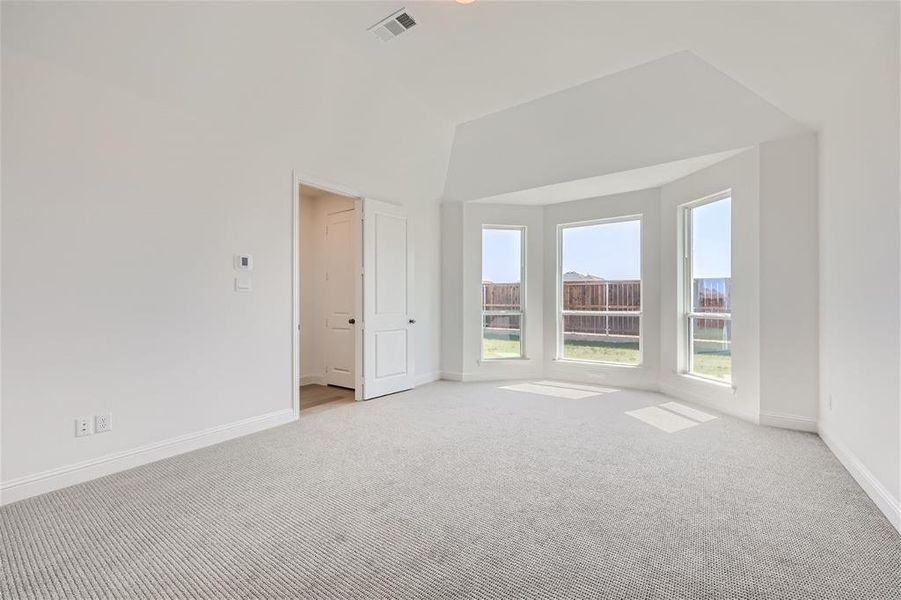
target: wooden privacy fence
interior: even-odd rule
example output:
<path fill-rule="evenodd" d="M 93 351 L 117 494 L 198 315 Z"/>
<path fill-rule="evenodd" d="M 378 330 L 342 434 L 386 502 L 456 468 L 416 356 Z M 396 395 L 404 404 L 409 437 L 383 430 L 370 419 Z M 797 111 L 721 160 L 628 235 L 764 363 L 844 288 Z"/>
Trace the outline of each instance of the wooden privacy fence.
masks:
<path fill-rule="evenodd" d="M 641 309 L 641 288 L 639 280 L 578 280 L 564 282 L 562 293 L 563 309 L 569 311 L 637 311 Z M 564 332 L 600 336 L 639 336 L 640 320 L 639 316 L 577 315 L 564 315 Z M 694 280 L 693 291 L 693 304 L 696 311 L 703 312 L 727 312 L 731 310 L 731 280 L 727 278 L 703 278 Z M 520 307 L 520 283 L 504 283 L 482 282 L 483 311 L 519 311 Z M 484 326 L 494 328 L 519 328 L 519 319 L 488 317 Z M 698 321 L 698 326 L 708 329 L 722 329 L 728 326 L 727 322 L 716 320 Z"/>
<path fill-rule="evenodd" d="M 641 288 L 639 280 L 589 280 L 585 281 L 565 281 L 563 285 L 562 298 L 563 309 L 569 311 L 639 311 L 641 307 Z M 640 330 L 640 318 L 636 316 L 584 315 L 568 314 L 563 316 L 563 331 L 568 334 L 584 334 L 588 336 L 617 336 L 638 337 Z"/>
<path fill-rule="evenodd" d="M 482 293 L 483 297 L 482 302 L 483 310 L 488 311 L 507 311 L 512 310 L 516 311 L 520 310 L 521 305 L 520 300 L 520 283 L 501 283 L 483 282 L 482 289 Z"/>

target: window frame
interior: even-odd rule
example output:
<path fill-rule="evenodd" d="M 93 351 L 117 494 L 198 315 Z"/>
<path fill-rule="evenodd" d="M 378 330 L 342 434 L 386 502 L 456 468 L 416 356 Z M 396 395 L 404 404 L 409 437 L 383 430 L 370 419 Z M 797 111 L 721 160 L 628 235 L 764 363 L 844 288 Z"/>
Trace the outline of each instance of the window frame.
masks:
<path fill-rule="evenodd" d="M 555 360 L 560 362 L 607 367 L 634 368 L 644 366 L 644 326 L 643 309 L 644 305 L 643 286 L 645 272 L 644 253 L 644 215 L 640 213 L 573 222 L 557 224 L 557 271 L 555 284 L 556 290 L 556 343 Z M 575 311 L 563 309 L 563 289 L 564 285 L 563 254 L 563 234 L 566 229 L 623 222 L 638 221 L 639 225 L 639 284 L 642 291 L 642 309 L 638 311 Z M 639 320 L 639 352 L 638 363 L 621 363 L 609 361 L 600 361 L 568 358 L 564 357 L 564 317 L 572 314 L 588 316 L 636 316 Z"/>
<path fill-rule="evenodd" d="M 698 373 L 693 371 L 694 361 L 692 319 L 704 319 L 729 321 L 731 337 L 732 333 L 733 310 L 730 297 L 730 312 L 699 312 L 694 310 L 693 301 L 693 271 L 692 267 L 693 251 L 693 242 L 692 211 L 697 208 L 727 199 L 734 200 L 731 187 L 684 204 L 679 205 L 682 231 L 681 247 L 681 277 L 679 282 L 681 303 L 680 310 L 680 333 L 682 340 L 680 347 L 680 374 L 701 380 L 706 383 L 735 387 L 734 362 L 729 381 Z M 730 268 L 733 255 L 732 222 L 730 218 Z M 732 341 L 730 336 L 730 362 L 732 359 L 731 353 Z"/>
<path fill-rule="evenodd" d="M 482 224 L 480 232 L 480 280 L 479 291 L 480 321 L 479 354 L 480 362 L 486 362 L 520 360 L 526 359 L 526 312 L 527 284 L 526 277 L 527 269 L 526 265 L 527 255 L 526 251 L 527 225 L 506 225 Z M 482 282 L 484 281 L 484 230 L 511 230 L 520 231 L 520 307 L 519 311 L 503 310 L 497 310 L 485 311 L 484 306 L 484 294 Z M 485 357 L 484 352 L 485 316 L 520 316 L 520 356 L 498 357 Z"/>

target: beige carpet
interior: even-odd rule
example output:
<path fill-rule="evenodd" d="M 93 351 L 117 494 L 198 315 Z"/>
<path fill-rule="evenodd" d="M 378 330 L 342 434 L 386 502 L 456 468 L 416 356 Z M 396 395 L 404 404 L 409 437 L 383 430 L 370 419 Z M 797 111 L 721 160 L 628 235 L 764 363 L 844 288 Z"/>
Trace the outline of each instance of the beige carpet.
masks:
<path fill-rule="evenodd" d="M 581 398 L 557 398 L 483 384 L 440 383 L 403 394 L 304 414 L 299 422 L 8 506 L 0 510 L 2 542 L 1 598 L 196 598 L 499 597 L 888 599 L 901 597 L 901 538 L 815 435 L 761 427 L 724 417 L 669 433 L 624 413 L 667 401 L 655 393 L 619 392 Z"/>

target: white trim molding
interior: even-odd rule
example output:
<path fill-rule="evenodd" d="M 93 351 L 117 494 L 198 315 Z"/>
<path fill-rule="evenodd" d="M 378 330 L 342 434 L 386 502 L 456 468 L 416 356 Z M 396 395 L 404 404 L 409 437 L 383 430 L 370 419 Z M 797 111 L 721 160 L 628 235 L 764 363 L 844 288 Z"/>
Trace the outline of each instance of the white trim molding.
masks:
<path fill-rule="evenodd" d="M 3 482 L 0 486 L 0 505 L 6 504 L 108 475 L 246 435 L 291 422 L 298 419 L 291 408 L 260 415 L 130 449 Z"/>
<path fill-rule="evenodd" d="M 311 385 L 326 385 L 326 380 L 324 375 L 302 375 L 300 378 L 300 386 Z"/>
<path fill-rule="evenodd" d="M 818 433 L 818 425 L 816 419 L 809 417 L 785 413 L 773 412 L 761 412 L 760 417 L 760 424 L 763 425 L 801 431 Z"/>
<path fill-rule="evenodd" d="M 428 372 L 430 373 L 416 374 L 414 381 L 414 385 L 417 386 L 425 385 L 433 382 L 442 379 L 441 373 L 437 372 Z"/>
<path fill-rule="evenodd" d="M 895 528 L 901 534 L 901 503 L 890 492 L 857 457 L 848 447 L 830 434 L 828 427 L 820 422 L 819 429 L 819 435 L 827 446 Z"/>

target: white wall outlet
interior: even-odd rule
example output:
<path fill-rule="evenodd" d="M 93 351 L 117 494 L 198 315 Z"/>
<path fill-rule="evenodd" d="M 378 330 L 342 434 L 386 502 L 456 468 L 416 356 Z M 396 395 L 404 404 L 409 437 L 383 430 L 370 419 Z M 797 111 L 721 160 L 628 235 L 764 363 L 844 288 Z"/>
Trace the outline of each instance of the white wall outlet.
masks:
<path fill-rule="evenodd" d="M 95 415 L 94 420 L 94 433 L 101 433 L 109 431 L 112 429 L 112 422 L 111 413 L 105 413 L 107 414 Z"/>
<path fill-rule="evenodd" d="M 833 406 L 833 397 L 831 393 L 828 393 L 827 403 L 829 410 L 832 410 Z"/>
<path fill-rule="evenodd" d="M 81 437 L 91 435 L 93 432 L 91 426 L 91 419 L 88 417 L 81 417 L 75 419 L 75 437 Z"/>

